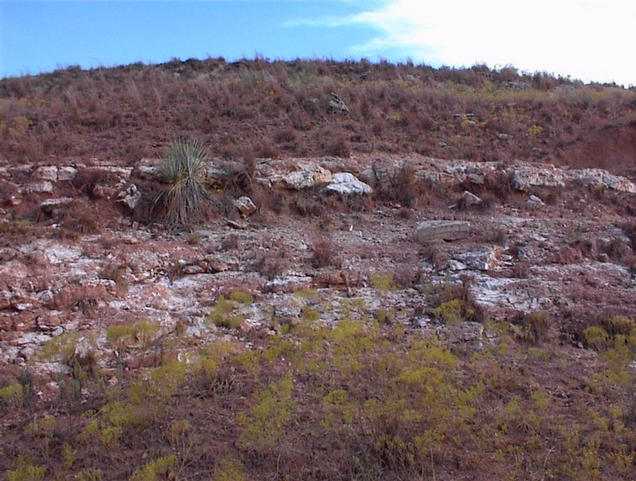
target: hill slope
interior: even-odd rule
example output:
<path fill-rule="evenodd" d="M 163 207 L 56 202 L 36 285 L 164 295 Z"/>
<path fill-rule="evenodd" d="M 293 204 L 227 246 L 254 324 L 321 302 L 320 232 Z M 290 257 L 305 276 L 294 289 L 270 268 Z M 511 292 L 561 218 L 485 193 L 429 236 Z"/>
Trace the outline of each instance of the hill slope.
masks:
<path fill-rule="evenodd" d="M 126 163 L 158 155 L 175 136 L 195 136 L 206 142 L 213 154 L 235 159 L 251 151 L 258 157 L 334 155 L 346 156 L 351 152 L 415 152 L 436 157 L 494 161 L 515 159 L 564 163 L 579 166 L 602 166 L 620 173 L 634 167 L 636 92 L 611 86 L 585 85 L 540 74 L 519 76 L 512 68 L 495 71 L 479 66 L 468 69 L 434 69 L 424 66 L 317 61 L 268 62 L 259 60 L 228 63 L 219 58 L 202 61 L 192 60 L 150 66 L 135 64 L 123 67 L 84 71 L 74 68 L 31 77 L 10 78 L 0 81 L 0 151 L 6 159 L 34 162 L 85 156 Z M 332 91 L 349 107 L 346 115 L 329 107 Z M 620 141 L 612 145 L 594 139 L 604 136 L 609 128 Z"/>

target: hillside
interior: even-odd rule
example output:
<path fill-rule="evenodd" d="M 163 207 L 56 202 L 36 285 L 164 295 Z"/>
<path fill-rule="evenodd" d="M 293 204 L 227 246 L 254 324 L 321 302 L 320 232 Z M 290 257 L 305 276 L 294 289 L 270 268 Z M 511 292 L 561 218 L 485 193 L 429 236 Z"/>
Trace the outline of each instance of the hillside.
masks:
<path fill-rule="evenodd" d="M 546 75 L 520 75 L 512 69 L 433 69 L 425 66 L 309 61 L 278 62 L 211 59 L 82 71 L 76 68 L 0 81 L 0 479 L 15 480 L 440 480 L 635 480 L 636 476 L 636 92 L 609 85 L 587 85 Z"/>
<path fill-rule="evenodd" d="M 490 70 L 486 67 L 436 70 L 425 66 L 315 61 L 270 62 L 259 60 L 228 63 L 220 59 L 192 60 L 153 66 L 137 65 L 87 71 L 71 68 L 44 75 L 6 79 L 0 82 L 1 139 L 0 151 L 7 159 L 14 156 L 32 162 L 79 157 L 96 157 L 130 165 L 140 158 L 158 156 L 175 136 L 194 136 L 204 141 L 213 154 L 235 160 L 250 151 L 258 157 L 347 156 L 351 153 L 399 153 L 414 152 L 435 157 L 493 161 L 525 160 L 610 169 L 617 172 L 632 169 L 636 148 L 636 91 L 609 86 L 587 85 L 543 75 L 518 75 L 514 69 Z M 330 93 L 338 94 L 349 110 L 344 116 L 329 108 Z"/>

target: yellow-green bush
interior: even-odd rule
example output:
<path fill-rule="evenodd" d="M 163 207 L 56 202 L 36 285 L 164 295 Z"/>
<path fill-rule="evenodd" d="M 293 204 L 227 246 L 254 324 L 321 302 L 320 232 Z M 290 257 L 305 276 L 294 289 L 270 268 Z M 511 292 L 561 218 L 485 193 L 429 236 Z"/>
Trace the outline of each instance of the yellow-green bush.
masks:
<path fill-rule="evenodd" d="M 464 308 L 464 302 L 459 299 L 454 299 L 449 301 L 448 301 L 441 304 L 433 310 L 433 316 L 440 321 L 446 324 L 453 325 L 458 325 L 463 321 L 463 317 L 462 313 Z"/>
<path fill-rule="evenodd" d="M 253 295 L 247 291 L 235 290 L 230 293 L 230 300 L 238 302 L 242 304 L 251 305 L 253 301 Z"/>
<path fill-rule="evenodd" d="M 76 481 L 103 481 L 103 474 L 101 469 L 95 468 L 88 468 L 81 471 L 77 474 Z"/>
<path fill-rule="evenodd" d="M 68 365 L 72 365 L 72 359 L 75 352 L 75 347 L 82 336 L 82 333 L 76 332 L 66 332 L 51 339 L 45 343 L 37 358 L 44 360 L 59 360 Z M 92 343 L 93 341 L 92 336 L 87 336 L 87 339 Z"/>
<path fill-rule="evenodd" d="M 40 481 L 44 479 L 47 470 L 47 466 L 37 465 L 33 464 L 33 459 L 29 456 L 20 456 L 17 460 L 17 466 L 15 469 L 6 471 L 6 475 L 7 481 Z"/>
<path fill-rule="evenodd" d="M 583 336 L 585 340 L 586 344 L 596 350 L 600 350 L 605 349 L 610 345 L 610 337 L 606 331 L 602 327 L 596 326 L 590 326 L 583 331 Z"/>
<path fill-rule="evenodd" d="M 149 462 L 142 467 L 133 472 L 132 476 L 130 477 L 130 481 L 156 481 L 172 479 L 171 474 L 172 468 L 176 467 L 176 457 L 173 455 L 168 455 Z"/>
<path fill-rule="evenodd" d="M 107 328 L 107 338 L 110 343 L 117 347 L 122 348 L 130 347 L 134 345 L 144 346 L 155 338 L 160 328 L 158 324 L 145 321 L 140 321 L 131 325 L 122 324 L 118 325 L 112 325 Z"/>
<path fill-rule="evenodd" d="M 214 481 L 245 481 L 244 467 L 240 461 L 232 458 L 225 458 L 220 463 L 215 472 Z"/>
<path fill-rule="evenodd" d="M 4 405 L 8 407 L 12 407 L 17 408 L 22 407 L 23 403 L 24 395 L 24 387 L 19 382 L 15 382 L 11 384 L 0 389 L 0 402 Z"/>
<path fill-rule="evenodd" d="M 234 329 L 240 327 L 243 321 L 241 317 L 232 313 L 235 309 L 234 301 L 226 300 L 222 295 L 215 304 L 213 308 L 207 317 L 208 321 L 219 327 L 231 328 Z"/>
<path fill-rule="evenodd" d="M 394 279 L 393 273 L 388 272 L 386 273 L 376 273 L 370 276 L 370 281 L 372 286 L 379 290 L 386 291 L 396 289 L 396 285 Z"/>
<path fill-rule="evenodd" d="M 283 435 L 285 427 L 291 418 L 295 404 L 292 394 L 293 382 L 291 374 L 286 374 L 278 383 L 271 383 L 268 389 L 257 393 L 253 397 L 253 406 L 246 412 L 239 414 L 238 420 L 243 428 L 238 440 L 238 445 L 244 449 L 262 450 L 273 447 Z"/>

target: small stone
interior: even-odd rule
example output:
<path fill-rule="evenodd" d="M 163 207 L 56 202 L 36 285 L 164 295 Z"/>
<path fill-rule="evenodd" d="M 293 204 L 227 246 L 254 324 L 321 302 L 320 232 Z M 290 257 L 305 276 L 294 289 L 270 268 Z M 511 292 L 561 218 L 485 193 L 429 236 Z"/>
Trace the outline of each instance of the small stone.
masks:
<path fill-rule="evenodd" d="M 43 166 L 39 167 L 34 171 L 33 176 L 38 179 L 42 180 L 51 181 L 58 181 L 58 168 L 55 166 Z"/>
<path fill-rule="evenodd" d="M 186 265 L 186 266 L 182 268 L 182 273 L 185 275 L 195 275 L 204 273 L 205 271 L 201 266 L 194 264 L 190 264 L 192 265 Z"/>
<path fill-rule="evenodd" d="M 91 194 L 95 197 L 98 198 L 110 198 L 115 194 L 115 190 L 111 187 L 105 186 L 100 184 L 96 184 L 92 190 Z"/>
<path fill-rule="evenodd" d="M 161 177 L 161 172 L 159 168 L 155 166 L 147 165 L 142 165 L 138 167 L 138 169 L 139 174 L 143 177 L 150 178 L 157 178 Z M 142 161 L 144 160 L 143 158 Z"/>
<path fill-rule="evenodd" d="M 482 204 L 483 202 L 481 198 L 472 193 L 468 191 L 464 191 L 462 194 L 461 198 L 461 202 L 462 202 L 464 206 L 477 206 Z"/>
<path fill-rule="evenodd" d="M 20 205 L 23 201 L 23 198 L 19 196 L 11 195 L 7 200 L 8 205 L 11 206 L 16 206 Z"/>
<path fill-rule="evenodd" d="M 18 356 L 26 361 L 33 357 L 35 353 L 35 349 L 32 347 L 28 346 L 23 348 L 19 351 Z"/>
<path fill-rule="evenodd" d="M 416 228 L 416 240 L 421 243 L 426 243 L 457 240 L 468 236 L 470 232 L 470 224 L 465 221 L 430 220 L 419 223 Z"/>
<path fill-rule="evenodd" d="M 366 183 L 370 185 L 374 185 L 376 184 L 378 180 L 375 171 L 371 166 L 358 175 L 361 181 Z"/>
<path fill-rule="evenodd" d="M 69 166 L 63 166 L 58 169 L 57 177 L 58 181 L 67 181 L 72 180 L 78 175 L 78 171 L 75 167 Z"/>
<path fill-rule="evenodd" d="M 251 199 L 246 196 L 242 196 L 234 201 L 234 205 L 238 210 L 243 217 L 246 217 L 254 213 L 257 209 L 255 205 Z"/>
<path fill-rule="evenodd" d="M 469 267 L 467 265 L 457 260 L 453 259 L 452 259 L 448 261 L 448 268 L 452 271 L 460 271 L 465 270 Z"/>
<path fill-rule="evenodd" d="M 466 180 L 472 183 L 473 184 L 479 185 L 483 185 L 485 182 L 485 177 L 483 174 L 471 173 L 466 176 Z"/>
<path fill-rule="evenodd" d="M 141 192 L 140 192 L 135 184 L 129 185 L 129 187 L 118 194 L 117 202 L 121 203 L 125 205 L 132 211 L 135 209 L 142 196 Z"/>
<path fill-rule="evenodd" d="M 69 197 L 64 197 L 60 198 L 46 199 L 40 204 L 40 208 L 46 212 L 50 212 L 57 208 L 66 206 L 70 205 L 73 201 L 73 199 Z"/>
<path fill-rule="evenodd" d="M 53 184 L 49 181 L 43 181 L 29 184 L 28 183 L 24 189 L 24 192 L 31 193 L 53 193 Z"/>
<path fill-rule="evenodd" d="M 543 201 L 537 196 L 535 195 L 530 195 L 526 203 L 529 207 L 534 208 L 538 208 L 544 205 Z"/>
<path fill-rule="evenodd" d="M 488 271 L 493 269 L 497 265 L 499 257 L 501 253 L 501 248 L 497 247 L 495 248 L 487 248 L 461 254 L 460 257 L 461 261 L 471 268 L 483 271 Z"/>

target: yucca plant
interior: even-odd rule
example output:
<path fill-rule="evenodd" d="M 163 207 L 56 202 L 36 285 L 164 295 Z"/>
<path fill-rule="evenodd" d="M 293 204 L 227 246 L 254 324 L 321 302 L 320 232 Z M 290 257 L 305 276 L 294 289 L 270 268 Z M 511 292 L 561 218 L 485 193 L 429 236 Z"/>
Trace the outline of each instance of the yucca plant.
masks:
<path fill-rule="evenodd" d="M 164 209 L 164 216 L 167 222 L 173 225 L 185 225 L 199 214 L 200 206 L 205 194 L 203 184 L 208 156 L 201 142 L 190 139 L 177 139 L 169 146 L 161 167 L 161 174 L 166 185 L 156 199 L 156 203 L 160 203 Z"/>

